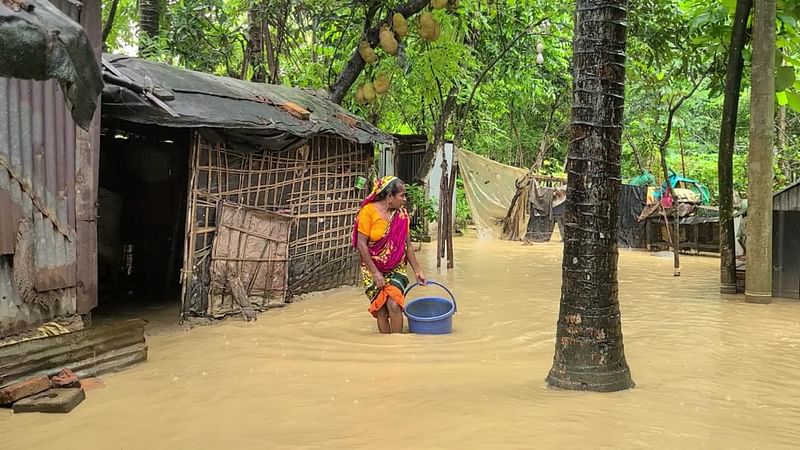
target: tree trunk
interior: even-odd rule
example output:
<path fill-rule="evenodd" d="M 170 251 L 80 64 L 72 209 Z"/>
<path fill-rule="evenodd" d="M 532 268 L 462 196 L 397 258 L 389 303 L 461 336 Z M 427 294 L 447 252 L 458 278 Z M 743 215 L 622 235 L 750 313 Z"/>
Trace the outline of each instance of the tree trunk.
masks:
<path fill-rule="evenodd" d="M 263 2 L 254 4 L 248 12 L 249 28 L 248 32 L 249 36 L 243 67 L 243 80 L 246 75 L 247 69 L 251 67 L 253 72 L 251 80 L 257 82 L 276 84 L 280 84 L 279 60 L 280 50 L 280 44 L 283 40 L 283 35 L 286 28 L 285 24 L 289 13 L 289 4 L 276 4 L 268 6 Z M 274 36 L 269 23 L 272 18 L 276 24 Z"/>
<path fill-rule="evenodd" d="M 674 230 L 674 235 L 672 240 L 674 261 L 673 272 L 673 276 L 680 276 L 680 238 L 678 224 L 680 219 L 679 215 L 678 200 L 675 194 L 670 181 L 669 170 L 666 160 L 667 147 L 671 131 L 672 122 L 675 110 L 670 105 L 670 112 L 668 117 L 667 130 L 664 137 L 659 145 L 660 161 L 665 183 L 667 187 L 667 194 L 672 198 L 672 207 Z M 669 223 L 667 219 L 667 215 L 665 215 L 665 226 L 669 229 Z"/>
<path fill-rule="evenodd" d="M 140 40 L 139 51 L 140 56 L 145 57 L 150 56 L 152 52 L 151 47 L 148 42 L 157 38 L 159 33 L 160 12 L 160 4 L 159 0 L 139 0 L 139 34 L 140 38 L 145 38 Z M 141 45 L 143 40 L 146 45 Z"/>
<path fill-rule="evenodd" d="M 645 168 L 639 155 L 638 149 L 634 142 L 630 137 L 630 135 L 626 135 L 626 139 L 627 139 L 631 148 L 632 153 L 635 159 L 640 172 L 643 174 L 645 172 Z"/>
<path fill-rule="evenodd" d="M 747 24 L 752 6 L 753 0 L 738 0 L 737 3 L 728 56 L 724 102 L 719 144 L 718 169 L 720 224 L 720 293 L 736 294 L 735 233 L 733 219 L 733 157 L 740 90 L 743 66 L 742 50 L 745 44 L 747 36 Z"/>
<path fill-rule="evenodd" d="M 786 149 L 787 121 L 786 112 L 787 108 L 785 105 L 779 107 L 778 111 L 776 144 L 776 154 L 778 155 L 780 167 L 782 174 L 790 183 L 794 181 L 792 174 L 791 160 L 786 157 L 785 153 Z"/>
<path fill-rule="evenodd" d="M 513 105 L 510 105 L 509 110 L 509 131 L 512 148 L 516 148 L 515 165 L 517 167 L 525 167 L 525 157 L 521 140 L 520 134 L 515 122 L 514 115 Z"/>
<path fill-rule="evenodd" d="M 457 87 L 453 86 L 448 94 L 443 105 L 435 126 L 433 136 L 433 141 L 428 143 L 420 167 L 415 175 L 415 180 L 422 180 L 427 175 L 435 161 L 435 156 L 437 151 L 443 151 L 444 139 L 445 132 L 451 116 L 456 106 L 456 101 Z"/>
<path fill-rule="evenodd" d="M 265 31 L 264 35 L 267 53 L 267 66 L 269 70 L 269 82 L 272 84 L 280 84 L 279 63 L 279 48 L 276 48 L 275 42 L 281 42 L 283 38 L 282 35 L 286 25 L 277 27 L 276 38 L 273 40 L 268 23 L 266 23 L 264 29 Z"/>
<path fill-rule="evenodd" d="M 678 199 L 671 184 L 669 170 L 666 160 L 666 156 L 668 147 L 671 137 L 672 128 L 675 114 L 682 104 L 696 92 L 705 79 L 705 75 L 701 78 L 694 81 L 693 89 L 688 93 L 683 95 L 672 105 L 672 98 L 670 101 L 666 126 L 664 135 L 659 143 L 659 150 L 661 166 L 668 193 L 672 200 L 672 209 L 674 224 L 673 248 L 674 258 L 674 267 L 673 276 L 680 276 L 680 262 L 679 205 Z M 670 227 L 665 215 L 665 223 L 667 228 Z"/>
<path fill-rule="evenodd" d="M 108 47 L 107 46 L 106 42 L 111 31 L 115 20 L 118 6 L 119 0 L 113 0 L 106 21 L 103 26 L 102 35 L 102 43 L 103 51 L 106 51 Z"/>
<path fill-rule="evenodd" d="M 682 139 L 681 128 L 677 129 L 677 133 L 679 142 L 680 153 L 681 159 L 681 167 L 682 173 L 680 174 L 684 177 L 687 177 L 687 174 L 685 162 L 685 151 L 683 141 Z"/>
<path fill-rule="evenodd" d="M 245 63 L 243 69 L 242 79 L 246 78 L 248 66 L 252 67 L 253 73 L 251 77 L 251 81 L 258 82 L 266 82 L 266 76 L 264 54 L 264 37 L 266 30 L 266 23 L 262 3 L 254 3 L 252 7 L 248 12 L 249 20 L 249 36 L 246 54 Z"/>
<path fill-rule="evenodd" d="M 543 164 L 547 151 L 550 147 L 549 142 L 549 131 L 554 119 L 554 115 L 558 108 L 562 96 L 562 92 L 558 92 L 551 106 L 548 119 L 541 137 L 540 144 L 535 161 L 530 169 L 531 171 L 536 172 Z"/>
<path fill-rule="evenodd" d="M 573 51 L 573 83 L 572 134 L 567 165 L 568 178 L 566 212 L 566 235 L 562 268 L 562 289 L 553 366 L 547 378 L 548 385 L 558 388 L 607 392 L 634 387 L 624 353 L 617 279 L 618 197 L 620 182 L 620 162 L 624 95 L 627 0 L 576 0 Z"/>
<path fill-rule="evenodd" d="M 748 303 L 770 303 L 772 295 L 772 205 L 774 121 L 774 64 L 776 37 L 776 0 L 761 0 L 755 4 L 752 65 L 750 144 L 748 156 L 748 212 L 746 262 L 746 287 L 745 298 Z"/>

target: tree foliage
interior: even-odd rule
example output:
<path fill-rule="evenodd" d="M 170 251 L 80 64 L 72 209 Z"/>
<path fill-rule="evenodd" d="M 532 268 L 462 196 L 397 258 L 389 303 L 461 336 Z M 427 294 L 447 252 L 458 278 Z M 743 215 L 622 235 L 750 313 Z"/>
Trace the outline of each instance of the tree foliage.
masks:
<path fill-rule="evenodd" d="M 401 40 L 397 55 L 389 55 L 376 47 L 377 63 L 365 65 L 343 98 L 343 106 L 367 118 L 390 133 L 432 134 L 448 93 L 455 88 L 457 109 L 445 130 L 446 139 L 454 139 L 459 129 L 463 135 L 462 146 L 507 164 L 529 167 L 541 156 L 540 172 L 562 175 L 567 150 L 571 75 L 572 5 L 541 0 L 450 0 L 447 8 L 434 10 L 425 6 L 442 28 L 440 38 L 430 43 L 420 37 L 419 12 L 408 17 L 409 36 Z M 137 54 L 139 46 L 149 46 L 147 57 L 194 70 L 253 80 L 259 71 L 270 72 L 268 55 L 251 51 L 256 38 L 268 38 L 281 83 L 327 92 L 334 85 L 368 31 L 410 1 L 280 0 L 174 0 L 163 2 L 159 35 L 151 40 L 140 36 L 138 1 L 120 0 L 106 42 L 107 51 Z M 736 0 L 639 0 L 630 4 L 625 129 L 621 171 L 626 179 L 647 170 L 658 174 L 658 145 L 664 134 L 670 102 L 685 94 L 702 78 L 701 87 L 676 111 L 672 135 L 667 144 L 667 161 L 672 169 L 703 181 L 716 196 L 716 157 L 727 49 Z M 776 99 L 786 112 L 779 121 L 776 188 L 800 177 L 800 3 L 790 0 L 778 1 Z M 744 193 L 749 114 L 749 75 L 743 81 L 734 169 L 736 189 Z M 389 79 L 390 90 L 370 104 L 356 101 L 357 87 L 374 81 L 381 73 Z M 103 1 L 103 20 L 108 20 L 112 0 Z M 745 73 L 749 73 L 750 47 L 745 47 Z M 536 64 L 540 48 L 542 63 Z M 254 20 L 266 26 L 253 27 Z"/>

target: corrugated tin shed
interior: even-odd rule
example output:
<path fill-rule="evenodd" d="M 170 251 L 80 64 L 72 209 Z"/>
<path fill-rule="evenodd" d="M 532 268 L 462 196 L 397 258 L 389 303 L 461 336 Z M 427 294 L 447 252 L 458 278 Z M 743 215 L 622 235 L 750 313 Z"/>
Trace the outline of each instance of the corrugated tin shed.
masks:
<path fill-rule="evenodd" d="M 773 197 L 773 294 L 778 297 L 789 298 L 800 298 L 800 234 L 797 230 L 800 226 L 800 180 L 782 190 L 775 193 Z"/>
<path fill-rule="evenodd" d="M 75 114 L 77 109 L 89 108 L 85 102 L 80 107 L 66 102 L 62 86 L 54 80 L 36 81 L 30 79 L 0 78 L 0 213 L 0 254 L 9 256 L 0 258 L 0 337 L 26 330 L 55 317 L 88 312 L 92 304 L 82 310 L 76 289 L 77 283 L 78 223 L 82 220 L 76 203 L 82 192 L 77 186 L 91 178 L 90 167 L 81 157 L 74 115 L 84 122 L 92 118 L 92 111 Z M 71 51 L 59 45 L 70 46 L 68 37 L 84 33 L 76 21 L 85 19 L 99 30 L 99 4 L 84 8 L 82 17 L 82 3 L 70 0 L 53 0 L 51 4 L 40 1 L 16 2 L 33 7 L 33 12 L 38 12 L 33 22 L 18 17 L 26 10 L 15 11 L 8 8 L 9 3 L 0 3 L 0 45 L 14 40 L 14 28 L 7 28 L 10 23 L 38 23 L 46 28 L 49 40 L 63 32 L 65 40 L 54 44 L 48 49 L 56 54 L 56 60 L 70 57 L 58 53 Z M 94 65 L 97 89 L 82 90 L 79 95 L 94 95 L 90 102 L 93 106 L 100 91 L 100 72 L 91 47 L 87 47 L 89 61 L 81 64 Z M 57 62 L 47 70 L 65 70 L 57 77 L 63 82 L 73 76 L 78 77 L 93 71 L 86 68 L 69 73 L 70 64 L 58 66 Z M 8 67 L 13 64 L 38 64 L 30 61 L 20 62 L 23 53 L 7 60 L 2 54 L 8 48 L 0 48 L 0 56 L 4 65 L 0 73 L 16 73 Z M 21 32 L 25 37 L 38 36 L 42 28 Z M 94 241 L 85 241 L 83 252 L 94 252 Z M 41 73 L 31 72 L 27 78 L 56 75 L 49 72 Z M 81 88 L 66 82 L 71 93 L 76 94 Z M 84 194 L 91 194 L 94 190 L 86 186 Z M 92 280 L 84 279 L 81 284 L 89 284 Z M 84 36 L 76 42 L 86 41 Z"/>
<path fill-rule="evenodd" d="M 800 180 L 797 180 L 796 182 L 777 192 L 773 196 L 773 211 L 800 211 Z"/>
<path fill-rule="evenodd" d="M 245 81 L 187 70 L 165 64 L 125 56 L 103 55 L 104 77 L 106 84 L 103 94 L 103 116 L 135 123 L 172 127 L 280 131 L 302 138 L 320 134 L 333 134 L 358 143 L 393 143 L 392 137 L 334 103 L 309 90 Z"/>

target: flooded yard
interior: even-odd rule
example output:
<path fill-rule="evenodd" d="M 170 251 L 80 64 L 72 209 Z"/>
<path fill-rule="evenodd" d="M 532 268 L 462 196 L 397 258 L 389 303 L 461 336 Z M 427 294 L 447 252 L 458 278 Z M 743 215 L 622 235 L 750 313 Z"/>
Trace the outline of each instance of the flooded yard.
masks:
<path fill-rule="evenodd" d="M 68 415 L 15 415 L 0 409 L 0 448 L 5 449 L 247 449 L 348 449 L 711 448 L 796 448 L 800 439 L 800 383 L 798 373 L 800 303 L 780 299 L 769 305 L 746 305 L 741 297 L 719 295 L 717 258 L 683 256 L 682 277 L 672 277 L 672 258 L 624 250 L 620 252 L 620 297 L 626 355 L 637 387 L 630 391 L 608 394 L 548 390 L 544 381 L 552 361 L 560 290 L 561 244 L 553 243 L 524 246 L 514 242 L 477 240 L 467 237 L 456 239 L 456 269 L 436 273 L 434 246 L 425 245 L 420 259 L 429 277 L 451 286 L 459 304 L 451 336 L 379 335 L 361 290 L 349 287 L 311 295 L 285 307 L 261 314 L 257 322 L 246 323 L 236 318 L 211 326 L 149 336 L 149 361 L 124 372 L 103 377 L 106 387 L 88 392 L 86 401 Z M 432 287 L 417 289 L 417 294 L 442 295 Z"/>

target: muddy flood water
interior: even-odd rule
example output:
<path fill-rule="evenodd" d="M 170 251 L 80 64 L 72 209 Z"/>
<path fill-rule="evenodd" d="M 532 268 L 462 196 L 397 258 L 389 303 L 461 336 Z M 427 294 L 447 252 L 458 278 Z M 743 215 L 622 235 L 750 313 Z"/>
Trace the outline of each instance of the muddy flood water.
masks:
<path fill-rule="evenodd" d="M 437 274 L 432 245 L 424 247 L 421 259 L 429 277 L 451 285 L 459 303 L 451 336 L 379 335 L 361 291 L 349 287 L 310 296 L 281 309 L 266 312 L 253 324 L 234 319 L 216 325 L 149 337 L 149 361 L 125 372 L 103 376 L 105 388 L 89 391 L 85 402 L 68 415 L 15 415 L 0 409 L 0 449 L 147 449 L 388 449 L 713 448 L 800 448 L 800 303 L 781 299 L 770 305 L 746 305 L 740 297 L 718 295 L 718 259 L 709 257 L 683 257 L 682 277 L 672 277 L 672 258 L 621 250 L 619 278 L 626 355 L 637 387 L 631 391 L 604 394 L 548 390 L 544 381 L 552 362 L 560 286 L 561 245 L 556 243 L 523 246 L 516 243 L 457 238 L 457 269 Z M 431 287 L 417 292 L 441 295 Z"/>

